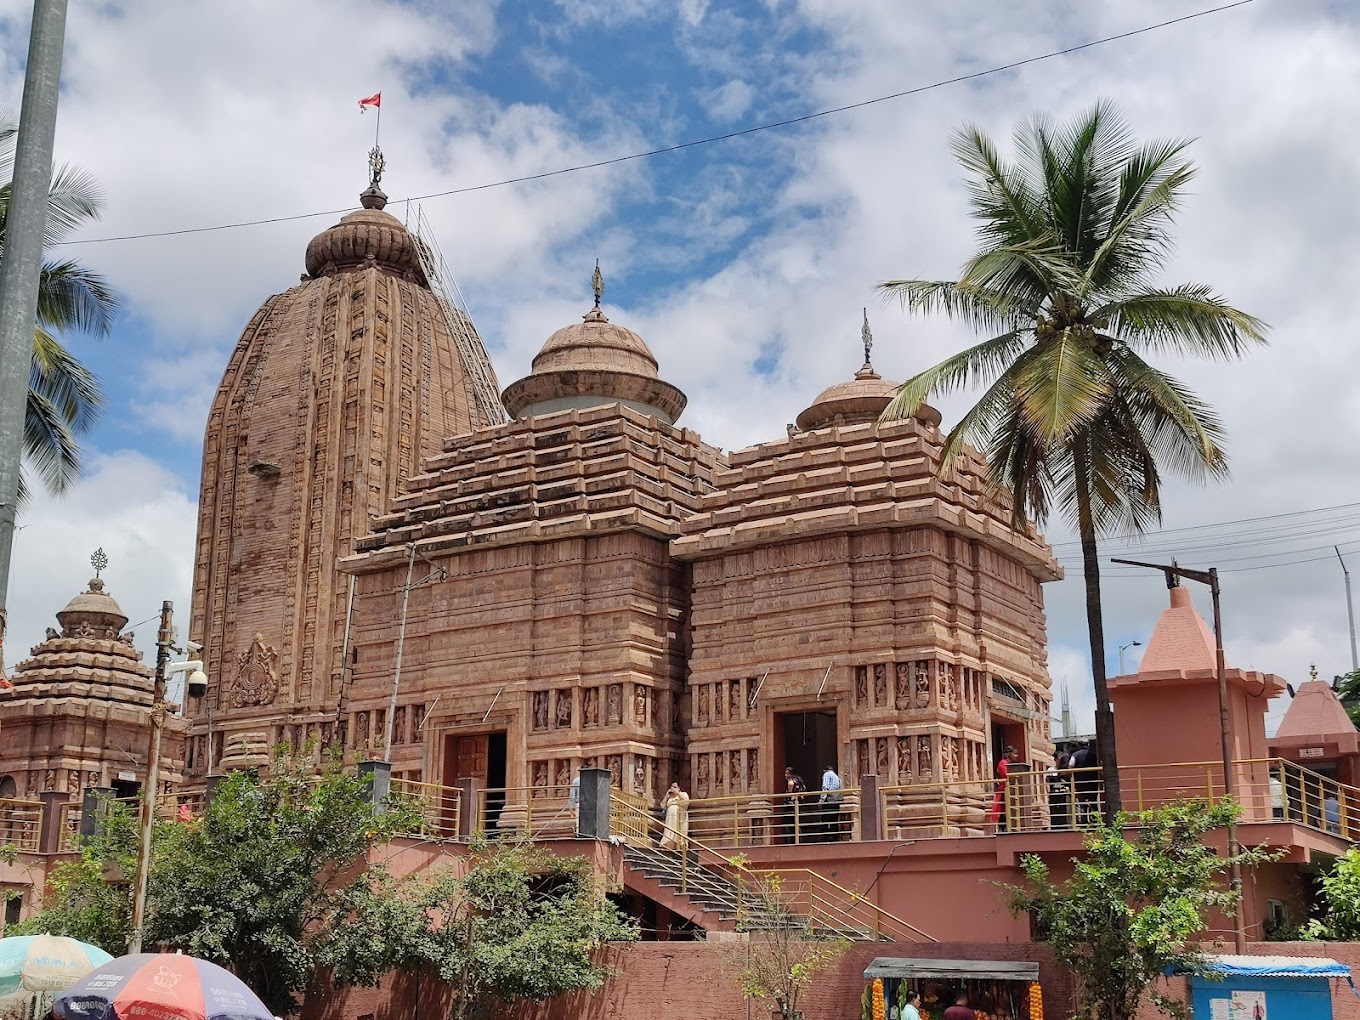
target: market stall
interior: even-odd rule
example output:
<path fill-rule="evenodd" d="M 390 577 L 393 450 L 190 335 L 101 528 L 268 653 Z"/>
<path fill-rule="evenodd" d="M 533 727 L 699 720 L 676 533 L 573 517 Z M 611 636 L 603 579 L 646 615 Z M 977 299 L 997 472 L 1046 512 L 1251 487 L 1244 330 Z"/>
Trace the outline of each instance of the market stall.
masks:
<path fill-rule="evenodd" d="M 875 958 L 863 973 L 867 984 L 863 998 L 864 1020 L 898 1020 L 910 989 L 920 992 L 920 1020 L 942 1020 L 945 1008 L 953 1004 L 960 988 L 967 994 L 967 1003 L 979 1020 L 1043 1020 L 1042 995 L 1038 981 L 1039 967 L 1037 963 L 1024 961 L 982 961 L 893 958 Z"/>

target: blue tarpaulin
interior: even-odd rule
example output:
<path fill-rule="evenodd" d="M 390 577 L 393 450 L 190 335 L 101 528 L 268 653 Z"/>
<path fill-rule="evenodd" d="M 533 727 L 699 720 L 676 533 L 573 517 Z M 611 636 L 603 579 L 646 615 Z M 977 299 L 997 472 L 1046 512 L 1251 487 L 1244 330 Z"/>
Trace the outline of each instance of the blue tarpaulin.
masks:
<path fill-rule="evenodd" d="M 1207 957 L 1209 970 L 1228 976 L 1283 977 L 1350 977 L 1349 966 L 1327 958 L 1304 957 L 1229 955 L 1211 955 Z"/>

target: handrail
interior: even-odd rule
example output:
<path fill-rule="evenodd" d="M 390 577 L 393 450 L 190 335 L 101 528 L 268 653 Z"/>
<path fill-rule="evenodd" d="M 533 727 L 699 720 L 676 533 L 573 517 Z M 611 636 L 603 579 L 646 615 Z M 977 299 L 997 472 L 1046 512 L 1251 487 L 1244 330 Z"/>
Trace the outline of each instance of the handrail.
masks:
<path fill-rule="evenodd" d="M 749 905 L 742 906 L 752 880 L 778 893 L 776 905 L 808 917 L 813 926 L 836 932 L 854 931 L 878 939 L 886 938 L 897 941 L 938 941 L 926 933 L 870 901 L 865 894 L 851 892 L 812 869 L 764 868 L 737 861 L 684 832 L 676 832 L 623 798 L 615 798 L 611 805 L 611 816 L 616 812 L 626 817 L 624 825 L 637 828 L 648 834 L 655 830 L 663 837 L 668 835 L 679 844 L 677 855 L 680 875 L 680 892 L 686 893 L 689 887 L 691 856 L 734 885 L 740 913 L 750 914 Z M 786 887 L 785 876 L 797 876 L 805 885 Z M 806 909 L 798 910 L 798 893 L 806 892 Z"/>
<path fill-rule="evenodd" d="M 824 801 L 825 794 L 819 790 L 796 793 L 730 795 L 690 799 L 689 806 L 690 831 L 699 831 L 709 842 L 728 847 L 849 841 L 860 840 L 862 807 L 860 789 L 849 787 L 837 791 L 834 806 Z"/>
<path fill-rule="evenodd" d="M 460 832 L 462 791 L 457 788 L 405 779 L 392 779 L 390 785 L 390 795 L 411 800 L 421 807 L 421 820 L 415 831 L 403 835 L 430 838 L 456 839 Z"/>
<path fill-rule="evenodd" d="M 573 796 L 579 799 L 579 789 L 568 785 L 523 787 L 483 788 L 476 792 L 473 831 L 484 835 L 513 834 L 518 838 L 574 838 L 576 831 L 577 804 L 573 804 Z"/>
<path fill-rule="evenodd" d="M 0 799 L 0 845 L 10 846 L 19 851 L 35 852 L 39 849 L 43 806 L 41 801 L 32 801 L 13 798 Z"/>

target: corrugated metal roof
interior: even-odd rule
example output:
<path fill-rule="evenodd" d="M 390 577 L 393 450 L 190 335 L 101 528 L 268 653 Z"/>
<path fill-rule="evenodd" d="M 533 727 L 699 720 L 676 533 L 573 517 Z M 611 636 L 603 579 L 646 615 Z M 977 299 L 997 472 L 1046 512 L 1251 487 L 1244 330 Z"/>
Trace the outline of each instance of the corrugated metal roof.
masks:
<path fill-rule="evenodd" d="M 1292 977 L 1347 977 L 1351 974 L 1349 966 L 1330 959 L 1317 957 L 1296 957 L 1261 955 L 1214 955 L 1208 957 L 1211 969 L 1229 976 Z"/>
<path fill-rule="evenodd" d="M 910 978 L 989 979 L 1038 981 L 1039 966 L 1036 962 L 1022 961 L 986 961 L 900 958 L 876 958 L 864 971 L 864 978 Z"/>

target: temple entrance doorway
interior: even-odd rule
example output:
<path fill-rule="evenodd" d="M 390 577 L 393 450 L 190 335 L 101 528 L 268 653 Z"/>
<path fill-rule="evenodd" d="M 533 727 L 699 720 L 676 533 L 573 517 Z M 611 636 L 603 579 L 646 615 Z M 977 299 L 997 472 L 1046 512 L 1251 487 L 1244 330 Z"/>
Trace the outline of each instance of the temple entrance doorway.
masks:
<path fill-rule="evenodd" d="M 779 713 L 776 717 L 776 739 L 779 745 L 776 763 L 779 767 L 775 779 L 775 792 L 784 792 L 783 767 L 790 767 L 800 776 L 809 791 L 820 790 L 822 772 L 826 765 L 838 766 L 837 719 L 835 709 L 821 711 Z"/>
<path fill-rule="evenodd" d="M 463 805 L 463 810 L 480 812 L 474 822 L 474 831 L 490 832 L 495 830 L 500 813 L 505 804 L 505 791 L 507 768 L 507 736 L 505 730 L 477 734 L 449 734 L 445 736 L 443 785 L 452 787 L 458 779 L 475 779 L 478 792 L 475 805 Z"/>

